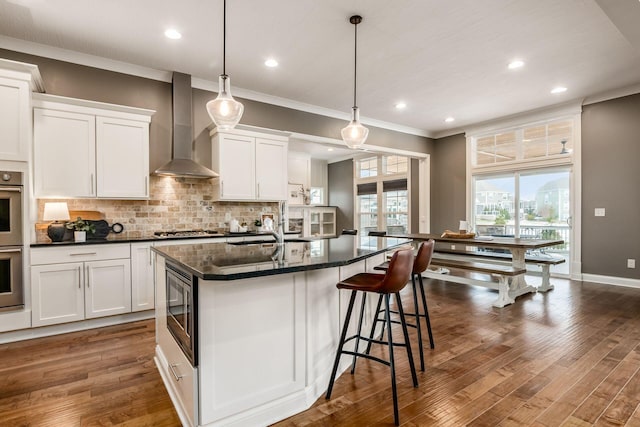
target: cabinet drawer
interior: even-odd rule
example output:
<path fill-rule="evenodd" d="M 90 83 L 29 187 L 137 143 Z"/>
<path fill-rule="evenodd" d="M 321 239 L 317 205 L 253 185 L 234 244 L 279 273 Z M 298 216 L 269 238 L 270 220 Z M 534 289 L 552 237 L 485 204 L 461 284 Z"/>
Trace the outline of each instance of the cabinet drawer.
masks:
<path fill-rule="evenodd" d="M 31 251 L 31 265 L 36 265 L 60 263 L 92 261 L 96 260 L 109 259 L 130 258 L 130 246 L 127 242 L 126 244 L 108 244 L 86 245 L 74 245 L 66 247 L 34 248 Z"/>
<path fill-rule="evenodd" d="M 165 372 L 171 383 L 166 385 L 172 387 L 179 400 L 183 410 L 191 421 L 191 425 L 198 425 L 198 416 L 197 409 L 198 395 L 197 368 L 192 367 L 188 360 L 164 325 L 164 330 L 158 335 L 159 343 L 166 360 L 161 360 L 162 368 Z"/>

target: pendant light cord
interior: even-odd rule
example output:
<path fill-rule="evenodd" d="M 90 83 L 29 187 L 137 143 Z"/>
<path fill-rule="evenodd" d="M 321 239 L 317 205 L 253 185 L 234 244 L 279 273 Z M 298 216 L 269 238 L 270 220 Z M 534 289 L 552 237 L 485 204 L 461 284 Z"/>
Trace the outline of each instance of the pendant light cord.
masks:
<path fill-rule="evenodd" d="M 354 40 L 354 104 L 354 108 L 357 108 L 356 96 L 357 92 L 357 27 L 358 23 L 354 24 L 355 29 L 354 32 L 355 35 Z"/>
<path fill-rule="evenodd" d="M 226 75 L 226 0 L 223 0 L 223 75 L 227 76 Z"/>

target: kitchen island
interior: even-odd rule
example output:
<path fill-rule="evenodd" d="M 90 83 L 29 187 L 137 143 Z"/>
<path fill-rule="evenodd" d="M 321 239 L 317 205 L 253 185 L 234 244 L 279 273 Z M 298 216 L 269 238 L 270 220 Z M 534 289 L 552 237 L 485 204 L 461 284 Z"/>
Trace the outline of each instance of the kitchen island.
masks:
<path fill-rule="evenodd" d="M 292 239 L 283 244 L 251 242 L 188 244 L 153 248 L 156 260 L 155 282 L 156 292 L 156 362 L 164 382 L 184 425 L 227 426 L 267 425 L 307 409 L 326 389 L 348 300 L 335 286 L 337 282 L 356 273 L 370 271 L 384 260 L 386 251 L 407 243 L 408 239 L 355 236 L 346 235 L 338 238 L 307 241 Z M 188 292 L 175 291 L 176 276 L 190 283 Z M 367 307 L 368 313 L 364 328 L 368 327 L 374 307 Z M 181 336 L 175 325 L 177 321 L 188 333 Z M 346 359 L 341 371 L 348 367 Z"/>

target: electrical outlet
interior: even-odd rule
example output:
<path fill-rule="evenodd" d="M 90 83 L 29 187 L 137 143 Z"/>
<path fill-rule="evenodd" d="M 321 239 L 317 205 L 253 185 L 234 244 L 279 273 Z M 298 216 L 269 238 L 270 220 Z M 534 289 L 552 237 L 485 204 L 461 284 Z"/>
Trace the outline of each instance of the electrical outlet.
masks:
<path fill-rule="evenodd" d="M 451 246 L 451 250 L 455 250 L 456 248 L 456 246 L 452 244 Z"/>
<path fill-rule="evenodd" d="M 594 215 L 597 217 L 604 217 L 605 215 L 605 208 L 595 208 Z"/>
<path fill-rule="evenodd" d="M 635 259 L 627 259 L 627 268 L 633 269 L 636 268 L 635 263 Z"/>

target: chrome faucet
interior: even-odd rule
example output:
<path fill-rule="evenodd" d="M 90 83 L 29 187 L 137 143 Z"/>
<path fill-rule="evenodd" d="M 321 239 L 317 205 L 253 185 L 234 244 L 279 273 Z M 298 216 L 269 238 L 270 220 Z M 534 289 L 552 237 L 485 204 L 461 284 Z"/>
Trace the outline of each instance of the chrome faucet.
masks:
<path fill-rule="evenodd" d="M 275 238 L 277 244 L 282 245 L 284 242 L 284 237 L 285 215 L 285 201 L 279 201 L 279 212 L 278 225 L 277 230 L 273 231 L 268 232 Z"/>

